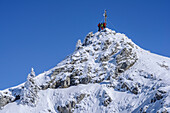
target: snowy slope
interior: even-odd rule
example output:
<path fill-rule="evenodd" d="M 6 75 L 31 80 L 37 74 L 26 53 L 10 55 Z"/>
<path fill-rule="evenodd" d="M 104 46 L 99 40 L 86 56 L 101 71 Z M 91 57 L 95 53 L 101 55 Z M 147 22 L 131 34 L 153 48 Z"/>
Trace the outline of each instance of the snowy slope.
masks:
<path fill-rule="evenodd" d="M 35 76 L 33 71 L 29 74 L 26 82 L 18 86 L 1 91 L 0 92 L 0 106 L 1 108 L 0 113 L 23 113 L 73 113 L 114 113 L 130 113 L 128 112 L 136 113 L 145 112 L 149 113 L 162 112 L 170 112 L 170 58 L 165 57 L 154 54 L 142 49 L 134 43 L 125 35 L 106 28 L 106 29 L 100 32 L 93 33 L 89 33 L 82 44 L 79 39 L 76 46 L 75 52 L 62 61 L 53 68 L 45 72 Z"/>

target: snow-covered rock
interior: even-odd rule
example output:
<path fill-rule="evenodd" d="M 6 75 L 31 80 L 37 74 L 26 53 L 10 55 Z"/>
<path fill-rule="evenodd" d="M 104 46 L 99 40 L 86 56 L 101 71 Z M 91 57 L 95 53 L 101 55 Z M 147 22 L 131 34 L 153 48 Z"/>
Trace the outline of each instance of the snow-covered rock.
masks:
<path fill-rule="evenodd" d="M 170 112 L 170 60 L 169 58 L 157 55 L 144 50 L 131 41 L 125 34 L 117 33 L 107 28 L 102 31 L 94 34 L 91 32 L 87 35 L 82 43 L 78 40 L 75 51 L 65 59 L 58 64 L 53 68 L 36 76 L 33 70 L 29 75 L 26 82 L 18 86 L 0 91 L 0 106 L 1 108 L 0 113 L 9 113 L 14 112 L 14 108 L 19 113 L 92 113 L 102 112 L 115 113 L 139 113 L 144 112 L 148 113 L 163 112 Z"/>

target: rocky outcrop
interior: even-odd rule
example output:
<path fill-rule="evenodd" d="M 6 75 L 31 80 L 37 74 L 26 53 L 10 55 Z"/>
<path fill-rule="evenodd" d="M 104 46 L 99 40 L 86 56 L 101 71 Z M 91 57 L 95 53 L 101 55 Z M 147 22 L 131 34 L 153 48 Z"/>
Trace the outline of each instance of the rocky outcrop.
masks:
<path fill-rule="evenodd" d="M 85 46 L 86 46 L 92 43 L 93 42 L 89 41 L 90 38 L 94 36 L 93 32 L 89 32 L 91 33 L 87 33 L 89 34 L 86 36 L 82 45 Z"/>
<path fill-rule="evenodd" d="M 166 92 L 162 90 L 158 90 L 155 94 L 153 98 L 151 99 L 151 103 L 153 103 L 157 101 L 158 100 L 160 100 L 164 98 L 167 92 Z"/>
<path fill-rule="evenodd" d="M 86 95 L 87 94 L 81 94 L 75 98 L 77 100 L 75 101 L 69 101 L 68 104 L 67 104 L 64 106 L 58 106 L 57 109 L 59 112 L 60 113 L 73 113 L 74 111 L 75 106 L 76 108 L 76 104 L 78 104 L 83 100 Z"/>
<path fill-rule="evenodd" d="M 125 48 L 120 52 L 121 53 L 117 55 L 116 58 L 117 67 L 116 68 L 116 73 L 122 73 L 128 69 L 132 66 L 134 65 L 138 58 L 137 57 L 136 51 L 135 53 L 132 48 Z"/>
<path fill-rule="evenodd" d="M 10 92 L 0 92 L 0 109 L 1 109 L 7 104 L 15 101 L 18 100 L 18 96 L 15 97 L 10 94 L 8 93 Z"/>
<path fill-rule="evenodd" d="M 81 84 L 87 84 L 91 81 L 91 77 L 89 76 L 83 78 L 81 78 L 80 81 Z"/>
<path fill-rule="evenodd" d="M 67 76 L 65 80 L 61 81 L 61 88 L 66 88 L 70 86 L 70 77 Z"/>
<path fill-rule="evenodd" d="M 112 102 L 112 100 L 110 96 L 109 96 L 105 90 L 103 92 L 102 90 L 99 94 L 99 100 L 100 100 L 102 105 L 106 107 Z"/>
<path fill-rule="evenodd" d="M 0 108 L 1 108 L 12 101 L 10 99 L 8 96 L 3 96 L 0 92 Z"/>
<path fill-rule="evenodd" d="M 76 97 L 77 101 L 77 103 L 81 103 L 79 102 L 82 101 L 86 94 L 81 94 L 81 95 Z"/>
<path fill-rule="evenodd" d="M 103 105 L 107 107 L 112 101 L 113 100 L 109 97 L 107 97 L 103 103 Z"/>
<path fill-rule="evenodd" d="M 131 42 L 126 40 L 128 40 L 125 35 L 122 35 L 123 38 L 120 39 L 120 42 L 115 40 L 111 38 L 105 38 L 109 35 L 117 35 L 113 33 L 115 32 L 105 30 L 105 31 L 100 33 L 95 37 L 95 36 L 96 35 L 91 32 L 87 35 L 82 45 L 80 40 L 78 40 L 75 52 L 64 60 L 65 63 L 64 63 L 56 68 L 51 75 L 51 81 L 45 85 L 40 86 L 42 89 L 53 88 L 66 88 L 75 85 L 82 84 L 95 83 L 99 83 L 106 79 L 110 79 L 110 75 L 111 76 L 115 78 L 130 68 L 130 67 L 134 65 L 138 58 L 137 57 L 137 53 L 133 50 L 136 46 Z M 137 90 L 139 89 L 135 88 L 131 91 L 135 94 L 137 94 Z M 115 66 L 112 70 L 108 69 L 108 65 L 112 65 L 112 67 L 111 68 Z M 99 40 L 95 40 L 96 37 L 99 37 L 102 39 Z M 99 65 L 96 68 L 95 65 Z M 103 39 L 102 38 L 102 36 L 104 36 Z M 106 74 L 109 73 L 109 75 Z M 68 77 L 63 77 L 66 76 Z"/>
<path fill-rule="evenodd" d="M 74 110 L 72 109 L 75 108 L 76 103 L 74 101 L 70 101 L 66 106 L 58 106 L 57 109 L 59 112 L 60 113 L 73 113 Z"/>

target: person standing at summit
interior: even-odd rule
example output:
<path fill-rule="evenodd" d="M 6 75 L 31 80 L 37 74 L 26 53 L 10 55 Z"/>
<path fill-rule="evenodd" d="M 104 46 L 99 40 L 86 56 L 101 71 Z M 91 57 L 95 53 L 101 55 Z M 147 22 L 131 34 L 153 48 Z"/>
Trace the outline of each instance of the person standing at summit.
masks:
<path fill-rule="evenodd" d="M 98 26 L 98 31 L 102 30 L 101 29 L 101 23 L 99 23 Z"/>
<path fill-rule="evenodd" d="M 105 30 L 106 27 L 106 23 L 104 21 L 103 26 Z"/>
<path fill-rule="evenodd" d="M 101 28 L 103 31 L 103 23 L 101 23 Z"/>

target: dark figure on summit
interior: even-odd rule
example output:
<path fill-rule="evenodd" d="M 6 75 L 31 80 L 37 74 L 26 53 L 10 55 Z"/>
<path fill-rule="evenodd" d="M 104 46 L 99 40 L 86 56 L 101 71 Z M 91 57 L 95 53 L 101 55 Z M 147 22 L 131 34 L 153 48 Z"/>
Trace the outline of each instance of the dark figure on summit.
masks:
<path fill-rule="evenodd" d="M 103 31 L 103 23 L 101 23 L 101 28 Z"/>
<path fill-rule="evenodd" d="M 101 28 L 101 24 L 99 22 L 98 27 L 98 31 L 102 30 L 99 28 Z"/>
<path fill-rule="evenodd" d="M 103 23 L 103 27 L 106 28 L 106 23 Z"/>

